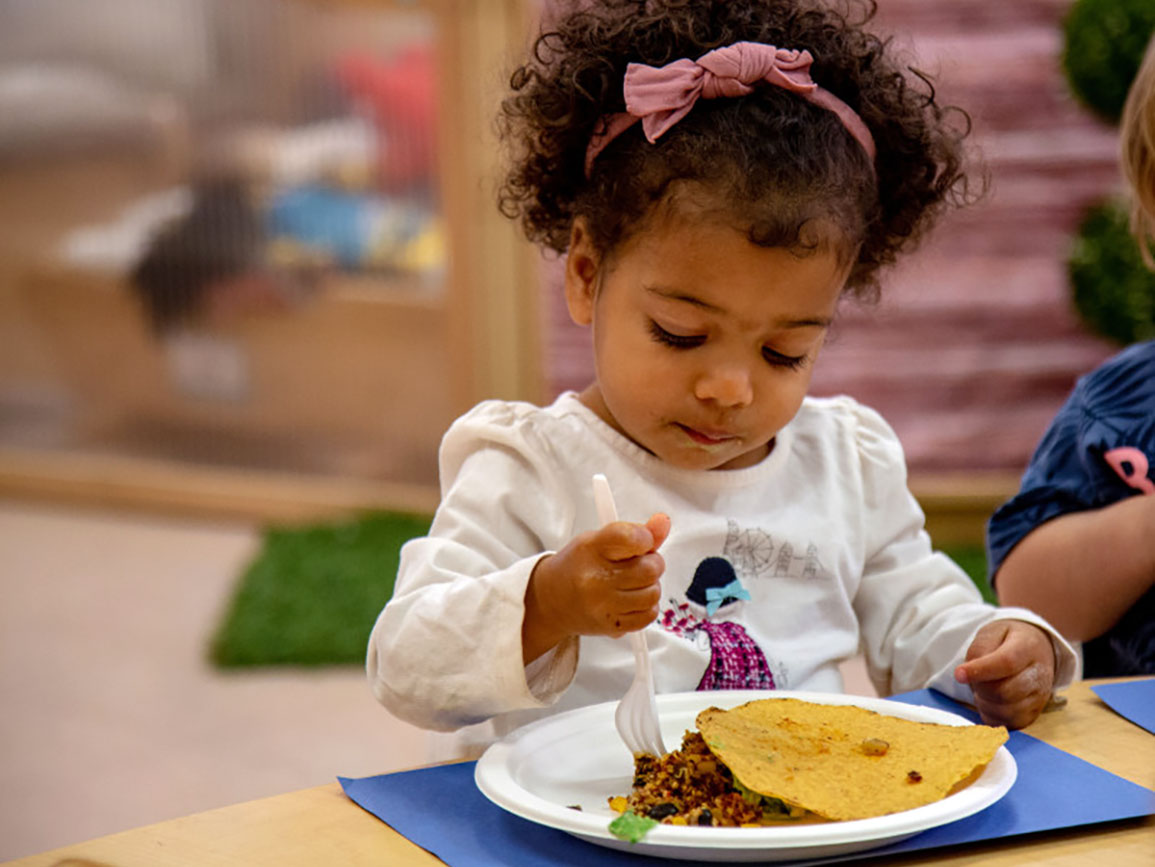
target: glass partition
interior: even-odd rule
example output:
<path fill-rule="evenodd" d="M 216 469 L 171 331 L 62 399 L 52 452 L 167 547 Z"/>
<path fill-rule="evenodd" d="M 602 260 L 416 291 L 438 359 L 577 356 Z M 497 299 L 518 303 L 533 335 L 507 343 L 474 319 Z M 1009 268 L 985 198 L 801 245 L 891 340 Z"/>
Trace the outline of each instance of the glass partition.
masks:
<path fill-rule="evenodd" d="M 500 80 L 491 62 L 519 32 L 519 3 L 328 2 L 297 0 L 124 0 L 4 2 L 0 30 L 0 478 L 17 487 L 81 490 L 103 485 L 106 498 L 142 496 L 260 510 L 297 499 L 303 508 L 381 503 L 425 507 L 435 502 L 437 444 L 453 415 L 495 386 L 481 381 L 469 359 L 497 341 L 466 302 L 485 293 L 484 281 L 472 284 L 483 195 L 450 176 L 486 159 L 487 142 L 464 121 L 476 81 Z M 470 21 L 512 22 L 471 45 Z"/>

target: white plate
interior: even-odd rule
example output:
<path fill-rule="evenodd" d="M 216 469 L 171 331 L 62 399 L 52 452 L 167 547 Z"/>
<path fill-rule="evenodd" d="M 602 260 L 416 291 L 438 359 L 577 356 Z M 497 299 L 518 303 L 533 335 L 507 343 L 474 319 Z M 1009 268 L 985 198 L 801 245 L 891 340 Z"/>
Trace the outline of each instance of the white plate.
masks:
<path fill-rule="evenodd" d="M 1001 798 L 1011 788 L 1017 773 L 1015 760 L 1002 746 L 979 779 L 966 788 L 936 803 L 876 818 L 819 824 L 760 828 L 724 828 L 657 825 L 638 844 L 619 840 L 607 828 L 616 814 L 608 808 L 608 797 L 628 794 L 632 785 L 633 761 L 616 732 L 613 717 L 616 701 L 564 713 L 529 724 L 491 746 L 478 762 L 474 778 L 481 792 L 497 805 L 518 816 L 557 829 L 602 846 L 669 858 L 708 861 L 776 861 L 831 856 L 882 846 L 979 812 Z M 695 727 L 696 714 L 708 706 L 731 707 L 756 699 L 793 698 L 830 704 L 850 704 L 896 717 L 923 722 L 969 725 L 967 720 L 950 712 L 879 699 L 845 695 L 780 691 L 729 691 L 668 694 L 656 697 L 664 742 L 679 745 L 684 731 Z"/>

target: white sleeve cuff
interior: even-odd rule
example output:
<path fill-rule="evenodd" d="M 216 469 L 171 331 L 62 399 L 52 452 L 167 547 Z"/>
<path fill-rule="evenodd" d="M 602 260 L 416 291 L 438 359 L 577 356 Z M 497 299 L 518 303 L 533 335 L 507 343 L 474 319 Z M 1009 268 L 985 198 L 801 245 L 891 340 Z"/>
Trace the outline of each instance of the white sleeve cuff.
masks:
<path fill-rule="evenodd" d="M 576 636 L 564 640 L 524 667 L 527 686 L 531 695 L 544 705 L 553 704 L 569 686 L 574 679 L 579 657 L 580 640 Z"/>

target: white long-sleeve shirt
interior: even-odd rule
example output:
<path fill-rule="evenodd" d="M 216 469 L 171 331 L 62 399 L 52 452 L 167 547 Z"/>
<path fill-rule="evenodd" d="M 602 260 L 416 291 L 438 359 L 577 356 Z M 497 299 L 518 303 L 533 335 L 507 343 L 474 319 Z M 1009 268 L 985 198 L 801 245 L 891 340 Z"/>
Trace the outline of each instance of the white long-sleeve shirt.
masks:
<path fill-rule="evenodd" d="M 427 729 L 459 732 L 443 755 L 474 755 L 490 741 L 541 715 L 622 697 L 634 674 L 628 641 L 599 636 L 570 639 L 529 665 L 523 663 L 521 636 L 526 585 L 536 561 L 599 525 L 591 490 L 592 474 L 607 474 L 622 520 L 643 522 L 657 511 L 671 515 L 672 529 L 661 550 L 664 560 L 662 615 L 646 629 L 658 693 L 736 687 L 841 692 L 840 663 L 863 651 L 871 679 L 882 695 L 930 686 L 966 701 L 972 694 L 952 677 L 979 628 L 995 619 L 1020 619 L 1046 628 L 1057 650 L 1056 688 L 1072 681 L 1079 663 L 1070 646 L 1040 618 L 1025 609 L 987 606 L 964 571 L 930 546 L 921 510 L 907 487 L 903 451 L 894 433 L 878 414 L 848 398 L 807 399 L 760 464 L 737 470 L 702 471 L 674 468 L 627 440 L 567 392 L 547 408 L 499 401 L 484 402 L 456 421 L 443 440 L 440 458 L 442 500 L 428 536 L 405 544 L 394 592 L 372 631 L 366 666 L 374 694 L 395 716 Z"/>

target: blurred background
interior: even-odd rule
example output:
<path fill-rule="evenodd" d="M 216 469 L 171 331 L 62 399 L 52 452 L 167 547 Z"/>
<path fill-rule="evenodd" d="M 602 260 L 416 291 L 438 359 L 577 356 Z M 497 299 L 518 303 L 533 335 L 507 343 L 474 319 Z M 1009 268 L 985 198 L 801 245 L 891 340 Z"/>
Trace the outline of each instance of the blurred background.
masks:
<path fill-rule="evenodd" d="M 493 113 L 507 75 L 544 10 L 531 0 L 0 0 L 0 596 L 0 860 L 227 803 L 420 763 L 422 737 L 373 704 L 358 666 L 368 628 L 390 592 L 397 546 L 422 529 L 437 501 L 436 456 L 440 435 L 454 417 L 488 396 L 542 402 L 591 378 L 587 333 L 568 324 L 558 285 L 558 262 L 541 258 L 497 213 Z M 1034 444 L 1076 379 L 1124 344 L 1155 331 L 1150 306 L 1121 323 L 1102 287 L 1155 295 L 1132 261 L 1114 196 L 1121 187 L 1109 74 L 1139 55 L 1155 22 L 1146 0 L 879 0 L 878 24 L 973 122 L 975 152 L 990 172 L 991 192 L 979 206 L 948 217 L 928 244 L 888 277 L 878 306 L 845 306 L 814 380 L 817 394 L 849 393 L 879 409 L 901 436 L 934 538 L 973 557 L 988 513 L 1013 491 Z"/>

